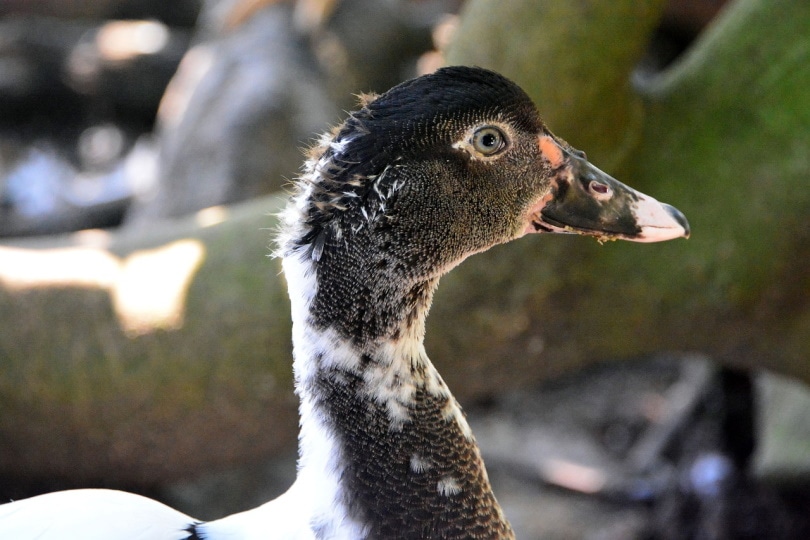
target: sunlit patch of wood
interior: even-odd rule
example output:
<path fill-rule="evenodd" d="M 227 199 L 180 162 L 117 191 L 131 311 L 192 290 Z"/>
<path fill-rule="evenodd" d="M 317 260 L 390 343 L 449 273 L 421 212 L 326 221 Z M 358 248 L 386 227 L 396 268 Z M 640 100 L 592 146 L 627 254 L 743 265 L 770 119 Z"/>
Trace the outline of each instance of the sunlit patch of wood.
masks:
<path fill-rule="evenodd" d="M 543 477 L 551 484 L 566 488 L 575 491 L 583 493 L 596 493 L 600 491 L 606 483 L 606 477 L 604 472 L 599 469 L 582 465 L 568 461 L 559 459 L 548 459 L 541 467 Z"/>
<path fill-rule="evenodd" d="M 202 228 L 210 227 L 224 222 L 228 216 L 228 211 L 225 206 L 219 205 L 206 208 L 197 212 L 196 213 L 194 218 L 197 225 Z"/>
<path fill-rule="evenodd" d="M 141 55 L 154 54 L 160 51 L 169 43 L 169 30 L 165 25 L 156 21 L 136 20 L 134 21 L 112 21 L 103 25 L 96 36 L 96 45 L 101 56 L 110 62 L 118 62 L 128 60 Z"/>
<path fill-rule="evenodd" d="M 185 302 L 189 285 L 204 258 L 205 249 L 198 240 L 184 239 L 153 250 L 136 252 L 130 255 L 124 260 L 112 294 L 114 307 L 122 327 L 129 334 L 142 334 L 158 329 L 180 328 L 183 322 Z"/>
<path fill-rule="evenodd" d="M 183 239 L 154 249 L 137 251 L 121 258 L 100 247 L 72 247 L 40 250 L 0 246 L 0 284 L 10 291 L 23 291 L 29 289 L 69 287 L 102 289 L 108 292 L 122 331 L 133 337 L 161 329 L 181 328 L 184 320 L 186 299 L 189 287 L 205 256 L 205 248 L 199 240 Z"/>

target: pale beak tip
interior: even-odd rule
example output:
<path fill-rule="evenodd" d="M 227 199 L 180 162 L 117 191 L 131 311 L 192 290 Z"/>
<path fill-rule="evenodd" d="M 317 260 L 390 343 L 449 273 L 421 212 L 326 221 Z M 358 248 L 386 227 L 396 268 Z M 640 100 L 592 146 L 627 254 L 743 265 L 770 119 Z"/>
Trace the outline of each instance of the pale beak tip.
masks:
<path fill-rule="evenodd" d="M 691 229 L 688 221 L 685 216 L 681 211 L 674 207 L 670 205 L 666 204 L 662 204 L 675 221 L 683 230 L 681 237 L 688 239 L 691 233 Z"/>
<path fill-rule="evenodd" d="M 648 196 L 642 196 L 637 209 L 640 216 L 638 220 L 641 231 L 637 237 L 628 239 L 634 241 L 649 243 L 659 242 L 682 238 L 690 238 L 691 228 L 684 214 L 676 208 L 668 204 L 662 203 Z"/>

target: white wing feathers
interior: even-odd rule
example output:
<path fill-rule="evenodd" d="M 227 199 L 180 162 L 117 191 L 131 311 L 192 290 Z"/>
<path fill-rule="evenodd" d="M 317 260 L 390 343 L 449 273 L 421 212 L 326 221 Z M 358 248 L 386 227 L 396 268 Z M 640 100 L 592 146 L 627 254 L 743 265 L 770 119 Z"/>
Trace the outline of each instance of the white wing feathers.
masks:
<path fill-rule="evenodd" d="M 191 535 L 186 529 L 197 521 L 192 518 L 149 498 L 120 491 L 99 489 L 82 489 L 51 493 L 6 504 L 0 505 L 0 538 L 10 540 L 108 540 L 115 539 L 138 540 L 185 540 Z"/>

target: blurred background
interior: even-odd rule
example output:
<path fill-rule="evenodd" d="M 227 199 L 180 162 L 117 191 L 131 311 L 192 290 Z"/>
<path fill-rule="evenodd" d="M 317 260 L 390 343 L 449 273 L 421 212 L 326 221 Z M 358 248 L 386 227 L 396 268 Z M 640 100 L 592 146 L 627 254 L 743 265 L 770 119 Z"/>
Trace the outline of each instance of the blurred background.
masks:
<path fill-rule="evenodd" d="M 694 227 L 692 240 L 659 246 L 598 245 L 581 238 L 535 238 L 476 257 L 443 281 L 429 323 L 427 349 L 469 414 L 498 496 L 521 538 L 665 539 L 810 538 L 810 407 L 808 351 L 810 344 L 810 188 L 810 6 L 786 0 L 517 1 L 502 5 L 484 0 L 0 0 L 0 501 L 73 487 L 114 487 L 144 493 L 206 521 L 258 505 L 285 490 L 295 476 L 296 401 L 291 384 L 289 309 L 278 260 L 268 259 L 276 213 L 309 145 L 354 108 L 359 93 L 378 92 L 449 63 L 480 65 L 501 71 L 528 89 L 552 129 L 617 178 L 683 210 Z"/>

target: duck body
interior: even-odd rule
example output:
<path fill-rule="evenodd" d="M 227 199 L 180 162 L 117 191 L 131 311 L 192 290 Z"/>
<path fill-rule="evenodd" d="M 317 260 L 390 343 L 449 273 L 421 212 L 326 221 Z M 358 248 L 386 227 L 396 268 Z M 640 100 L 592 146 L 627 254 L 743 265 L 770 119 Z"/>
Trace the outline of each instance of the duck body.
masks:
<path fill-rule="evenodd" d="M 493 494 L 477 444 L 460 407 L 426 354 L 423 342 L 426 318 L 439 278 L 470 255 L 533 232 L 575 232 L 605 238 L 657 241 L 689 235 L 687 222 L 679 212 L 621 184 L 589 164 L 582 155 L 547 130 L 530 99 L 514 83 L 486 69 L 455 67 L 403 83 L 377 98 L 370 99 L 311 151 L 291 202 L 283 215 L 278 248 L 292 301 L 295 388 L 300 400 L 299 473 L 290 491 L 264 506 L 204 524 L 147 498 L 103 490 L 83 490 L 50 494 L 0 506 L 0 538 L 54 538 L 323 539 L 503 539 L 515 536 Z M 98 505 L 116 508 L 103 513 Z"/>

